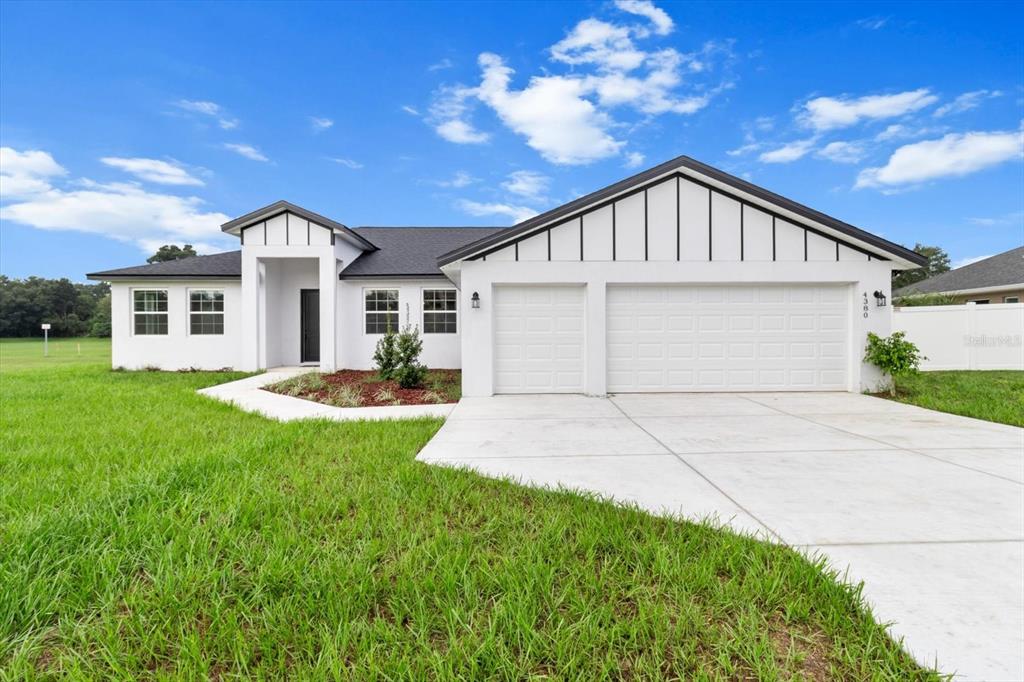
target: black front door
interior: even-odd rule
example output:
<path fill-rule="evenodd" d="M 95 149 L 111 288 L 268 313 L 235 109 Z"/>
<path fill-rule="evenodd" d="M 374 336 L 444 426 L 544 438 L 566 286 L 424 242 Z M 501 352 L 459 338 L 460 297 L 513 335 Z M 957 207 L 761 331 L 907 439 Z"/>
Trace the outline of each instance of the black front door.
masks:
<path fill-rule="evenodd" d="M 300 354 L 301 362 L 319 362 L 320 357 L 319 306 L 319 289 L 301 289 L 300 294 L 300 303 L 301 349 Z"/>

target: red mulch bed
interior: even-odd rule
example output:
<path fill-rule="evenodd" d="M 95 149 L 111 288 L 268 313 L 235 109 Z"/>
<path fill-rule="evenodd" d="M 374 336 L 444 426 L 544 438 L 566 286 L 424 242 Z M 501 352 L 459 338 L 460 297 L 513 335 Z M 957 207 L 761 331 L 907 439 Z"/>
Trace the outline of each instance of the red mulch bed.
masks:
<path fill-rule="evenodd" d="M 396 381 L 380 381 L 377 371 L 353 370 L 347 369 L 328 374 L 321 374 L 321 378 L 333 387 L 348 385 L 357 387 L 361 394 L 363 407 L 392 405 L 393 403 L 379 401 L 374 396 L 383 388 L 389 389 L 402 405 L 424 405 L 439 404 L 434 400 L 427 399 L 427 395 L 431 393 L 439 394 L 447 398 L 447 402 L 457 402 L 458 398 L 453 396 L 448 390 L 433 388 L 437 383 L 458 387 L 461 382 L 461 372 L 457 370 L 430 370 L 422 388 L 409 389 L 400 387 Z M 329 389 L 304 393 L 298 397 L 324 403 L 329 394 Z"/>

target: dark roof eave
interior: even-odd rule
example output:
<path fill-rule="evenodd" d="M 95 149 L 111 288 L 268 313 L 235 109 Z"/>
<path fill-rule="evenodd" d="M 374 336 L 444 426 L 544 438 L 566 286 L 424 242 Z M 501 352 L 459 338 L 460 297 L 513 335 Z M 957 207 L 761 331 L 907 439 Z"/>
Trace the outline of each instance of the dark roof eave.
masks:
<path fill-rule="evenodd" d="M 151 279 L 179 279 L 202 280 L 217 279 L 215 280 L 228 279 L 241 279 L 241 275 L 214 274 L 119 274 L 99 272 L 97 273 L 87 273 L 86 278 L 90 280 L 99 281 L 126 280 Z"/>
<path fill-rule="evenodd" d="M 849 236 L 918 265 L 926 265 L 927 258 L 911 250 L 753 184 L 686 156 L 680 156 L 645 171 L 515 225 L 507 230 L 484 238 L 444 254 L 438 258 L 438 265 L 443 266 L 510 238 L 516 237 L 534 228 L 564 217 L 654 179 L 681 166 L 711 178 L 726 185 L 813 221 L 820 223 Z"/>

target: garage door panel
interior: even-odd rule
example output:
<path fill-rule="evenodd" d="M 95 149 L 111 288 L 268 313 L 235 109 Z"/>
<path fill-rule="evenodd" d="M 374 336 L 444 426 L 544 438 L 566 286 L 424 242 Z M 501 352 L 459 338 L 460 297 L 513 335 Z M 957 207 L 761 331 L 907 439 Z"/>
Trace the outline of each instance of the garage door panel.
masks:
<path fill-rule="evenodd" d="M 609 392 L 807 390 L 845 390 L 847 386 L 848 341 L 848 290 L 842 286 L 815 285 L 681 286 L 609 287 L 607 295 L 607 379 Z"/>
<path fill-rule="evenodd" d="M 526 393 L 581 392 L 583 387 L 583 288 L 578 286 L 501 286 L 494 289 L 494 325 L 494 389 L 496 393 Z"/>

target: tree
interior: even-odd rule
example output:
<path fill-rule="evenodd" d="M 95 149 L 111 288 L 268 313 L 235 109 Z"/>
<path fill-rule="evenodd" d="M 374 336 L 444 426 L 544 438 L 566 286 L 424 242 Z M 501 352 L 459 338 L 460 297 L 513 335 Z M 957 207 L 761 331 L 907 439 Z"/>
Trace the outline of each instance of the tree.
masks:
<path fill-rule="evenodd" d="M 190 257 L 198 255 L 191 244 L 185 244 L 183 248 L 176 245 L 164 245 L 159 248 L 155 254 L 147 259 L 147 263 L 153 263 L 169 261 Z"/>
<path fill-rule="evenodd" d="M 91 320 L 89 335 L 95 337 L 102 337 L 107 338 L 112 335 L 111 308 L 111 296 L 108 292 L 96 305 L 95 312 Z"/>
<path fill-rule="evenodd" d="M 923 281 L 928 278 L 950 270 L 950 260 L 948 254 L 940 247 L 923 245 L 917 242 L 913 250 L 917 253 L 928 258 L 928 263 L 923 267 L 910 270 L 894 272 L 891 283 L 893 290 Z"/>
<path fill-rule="evenodd" d="M 43 322 L 51 324 L 50 336 L 80 336 L 88 332 L 100 302 L 110 291 L 108 283 L 88 284 L 73 283 L 65 278 L 55 280 L 36 277 L 13 279 L 0 275 L 0 337 L 25 337 L 41 335 L 40 326 Z"/>

